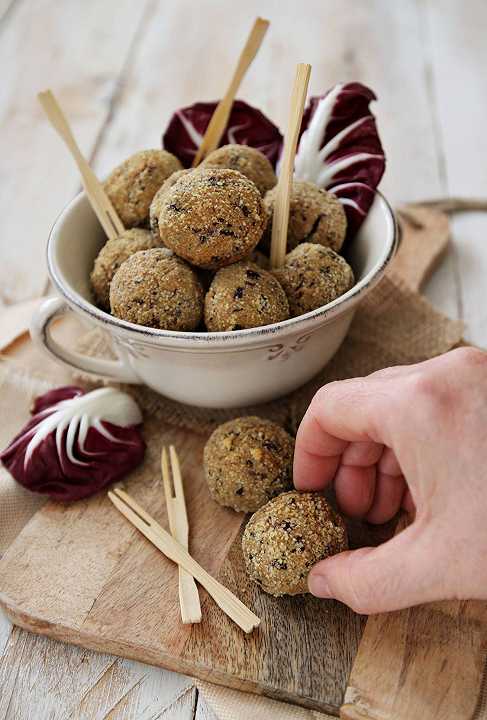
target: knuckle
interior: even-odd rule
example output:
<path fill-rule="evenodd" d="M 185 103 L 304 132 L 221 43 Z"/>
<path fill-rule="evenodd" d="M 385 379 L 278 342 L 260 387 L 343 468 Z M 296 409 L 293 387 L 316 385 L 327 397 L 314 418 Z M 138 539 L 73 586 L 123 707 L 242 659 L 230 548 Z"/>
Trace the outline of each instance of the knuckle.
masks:
<path fill-rule="evenodd" d="M 320 408 L 325 407 L 334 402 L 334 398 L 336 397 L 336 393 L 341 384 L 340 381 L 334 381 L 322 386 L 315 394 L 310 405 L 310 410 L 312 415 L 319 413 Z"/>
<path fill-rule="evenodd" d="M 458 363 L 460 367 L 477 367 L 487 372 L 487 352 L 483 351 L 478 348 L 469 346 L 456 349 L 450 353 L 450 357 Z"/>
<path fill-rule="evenodd" d="M 408 388 L 404 396 L 405 400 L 409 403 L 411 399 L 425 403 L 431 404 L 437 402 L 439 395 L 439 386 L 434 375 L 424 371 L 416 372 L 407 380 Z"/>
<path fill-rule="evenodd" d="M 332 381 L 322 386 L 315 394 L 314 399 L 323 400 L 329 398 L 335 391 L 341 387 L 343 381 Z"/>
<path fill-rule="evenodd" d="M 329 394 L 329 387 L 334 383 L 330 383 L 323 386 L 318 389 L 313 397 L 312 402 L 313 405 L 318 405 L 327 400 L 326 399 Z"/>
<path fill-rule="evenodd" d="M 441 367 L 433 366 L 426 368 L 421 366 L 406 379 L 406 391 L 403 396 L 407 403 L 408 407 L 411 407 L 411 401 L 416 402 L 422 411 L 442 414 L 451 407 L 452 398 L 458 402 L 465 389 L 465 379 L 467 375 L 469 379 L 476 378 L 479 383 L 487 379 L 487 352 L 473 347 L 463 347 L 450 352 L 441 357 L 446 361 Z"/>

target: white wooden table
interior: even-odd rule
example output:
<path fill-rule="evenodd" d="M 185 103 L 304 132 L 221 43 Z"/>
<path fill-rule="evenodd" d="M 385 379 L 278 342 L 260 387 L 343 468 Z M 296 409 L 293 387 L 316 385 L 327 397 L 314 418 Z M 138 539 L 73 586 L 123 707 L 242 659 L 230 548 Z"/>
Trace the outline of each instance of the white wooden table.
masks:
<path fill-rule="evenodd" d="M 487 42 L 487 2 L 483 0 L 308 0 L 247 0 L 239 3 L 216 0 L 95 0 L 86 3 L 81 0 L 0 0 L 1 131 L 0 210 L 1 220 L 0 307 L 41 294 L 46 288 L 44 253 L 48 229 L 58 212 L 80 187 L 77 173 L 65 150 L 44 119 L 35 92 L 51 86 L 68 115 L 81 146 L 100 176 L 135 150 L 159 146 L 161 132 L 172 111 L 185 103 L 219 98 L 237 50 L 257 13 L 272 20 L 271 29 L 257 60 L 242 85 L 240 96 L 259 106 L 283 127 L 294 66 L 299 60 L 312 63 L 311 92 L 317 94 L 338 80 L 360 80 L 373 87 L 380 99 L 375 108 L 389 164 L 382 188 L 393 203 L 450 195 L 483 196 L 487 195 Z M 63 718 L 208 718 L 212 716 L 189 679 L 161 670 L 55 643 L 15 629 L 0 615 L 0 718 L 51 720 Z M 454 218 L 452 250 L 426 288 L 432 303 L 452 317 L 465 319 L 467 339 L 487 347 L 487 306 L 484 287 L 487 274 L 487 218 L 479 213 Z"/>

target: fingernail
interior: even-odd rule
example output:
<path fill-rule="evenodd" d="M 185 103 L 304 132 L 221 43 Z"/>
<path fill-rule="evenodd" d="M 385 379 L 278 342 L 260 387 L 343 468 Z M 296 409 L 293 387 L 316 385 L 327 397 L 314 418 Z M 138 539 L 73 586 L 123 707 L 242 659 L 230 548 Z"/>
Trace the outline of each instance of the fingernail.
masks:
<path fill-rule="evenodd" d="M 328 583 L 326 579 L 323 575 L 316 573 L 311 573 L 308 577 L 308 586 L 310 591 L 314 596 L 322 598 L 330 598 L 332 597 Z"/>

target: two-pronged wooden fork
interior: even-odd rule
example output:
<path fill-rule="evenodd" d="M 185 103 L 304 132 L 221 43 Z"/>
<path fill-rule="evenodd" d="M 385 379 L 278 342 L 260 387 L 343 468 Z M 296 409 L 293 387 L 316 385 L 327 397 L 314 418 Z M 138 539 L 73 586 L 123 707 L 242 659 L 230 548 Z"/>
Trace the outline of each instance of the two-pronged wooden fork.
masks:
<path fill-rule="evenodd" d="M 249 633 L 260 624 L 260 619 L 248 608 L 229 590 L 222 585 L 191 557 L 187 550 L 154 520 L 136 501 L 123 491 L 117 488 L 108 492 L 109 498 L 118 510 L 149 540 L 167 557 L 182 567 L 200 583 L 223 611 L 245 632 Z"/>
<path fill-rule="evenodd" d="M 189 527 L 183 485 L 178 456 L 172 444 L 169 449 L 171 471 L 169 465 L 167 447 L 162 448 L 161 466 L 163 482 L 169 525 L 172 537 L 176 540 L 187 550 L 189 537 Z M 186 624 L 197 623 L 201 622 L 201 609 L 198 591 L 194 578 L 180 564 L 179 569 L 179 596 L 182 622 Z"/>

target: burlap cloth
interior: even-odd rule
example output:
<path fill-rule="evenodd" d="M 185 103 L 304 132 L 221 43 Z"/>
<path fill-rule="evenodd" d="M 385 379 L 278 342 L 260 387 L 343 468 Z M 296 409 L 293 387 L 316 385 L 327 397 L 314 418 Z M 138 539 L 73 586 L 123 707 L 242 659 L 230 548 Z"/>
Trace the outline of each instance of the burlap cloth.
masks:
<path fill-rule="evenodd" d="M 154 413 L 163 421 L 200 433 L 208 433 L 219 423 L 242 412 L 262 415 L 276 420 L 291 430 L 295 429 L 316 389 L 328 381 L 364 375 L 386 366 L 417 362 L 445 352 L 461 342 L 462 323 L 447 318 L 434 310 L 418 292 L 419 286 L 446 248 L 448 240 L 448 217 L 444 214 L 432 209 L 412 208 L 403 215 L 401 248 L 387 275 L 360 305 L 346 340 L 334 358 L 320 375 L 304 387 L 284 398 L 258 407 L 220 411 L 189 407 L 163 398 L 146 388 L 130 386 L 145 413 Z M 0 405 L 1 409 L 0 446 L 4 446 L 26 420 L 32 398 L 60 381 L 47 380 L 19 368 L 13 357 L 0 363 Z M 218 720 L 251 717 L 255 720 L 274 718 L 310 719 L 324 716 L 265 699 L 197 682 L 209 708 Z M 29 493 L 14 483 L 3 468 L 0 472 L 0 554 L 4 551 L 31 516 L 43 502 L 43 498 Z M 98 331 L 91 331 L 80 342 L 84 351 L 93 354 L 103 354 L 109 352 L 105 339 Z"/>

